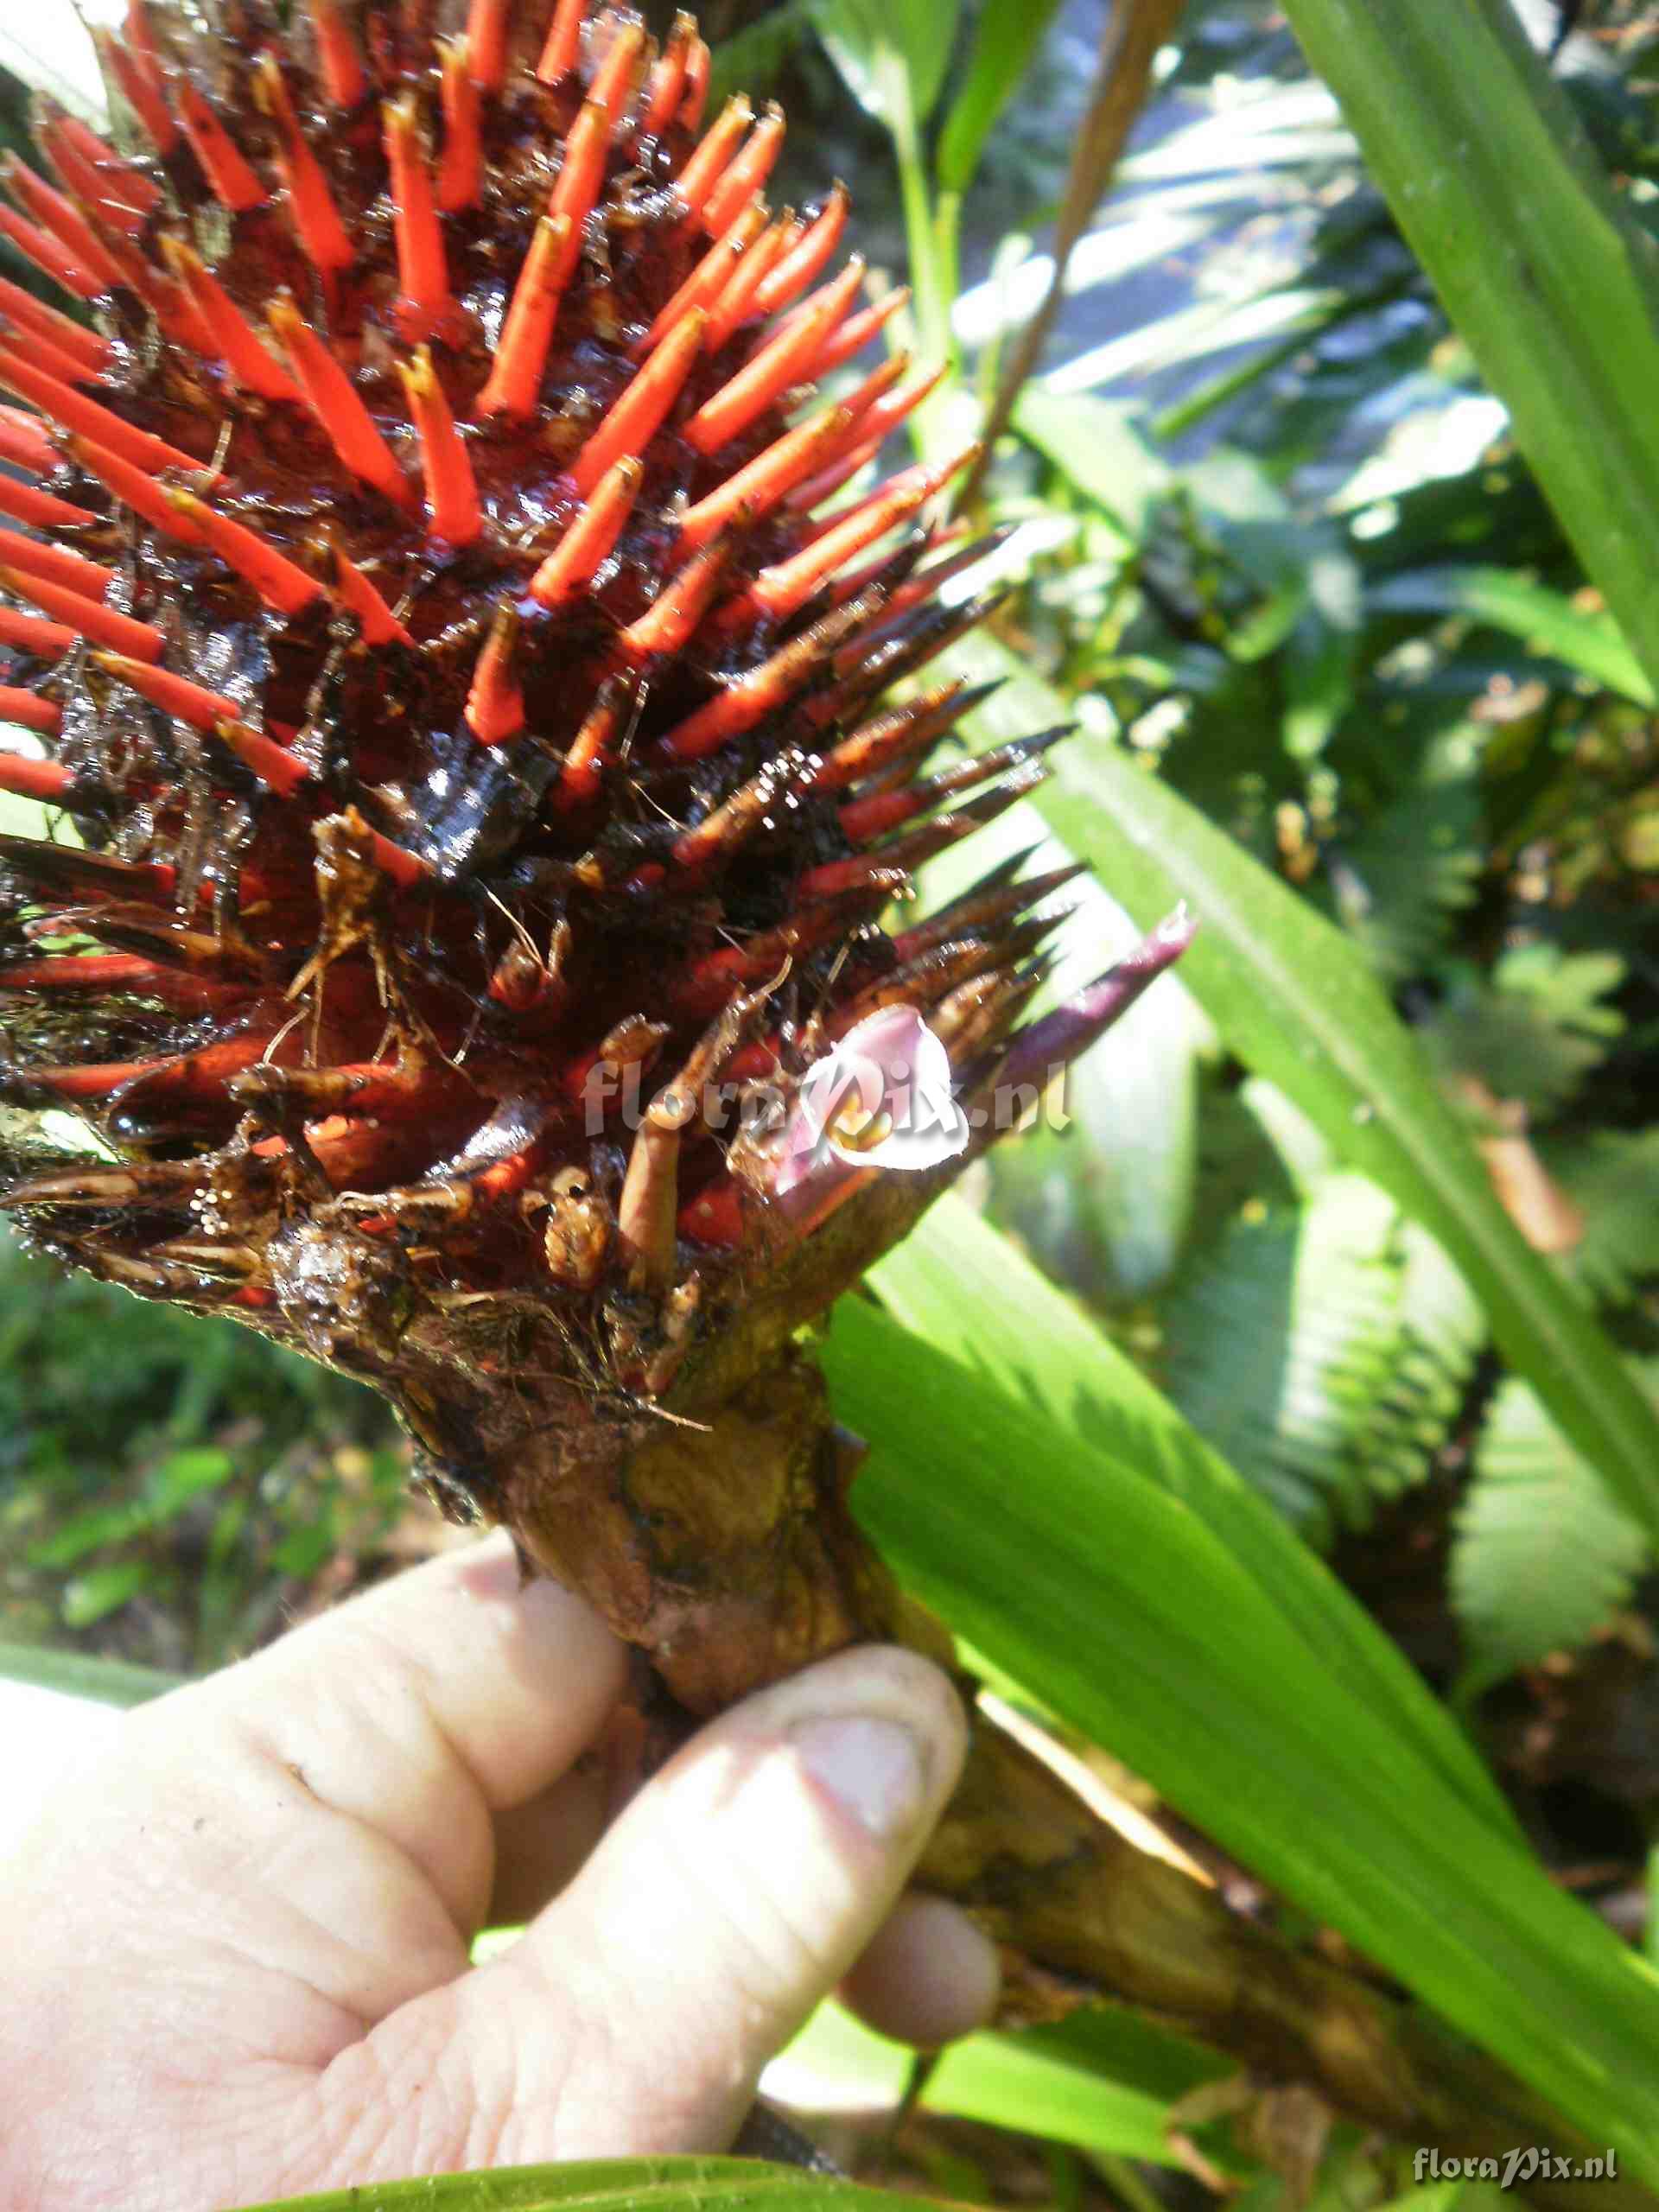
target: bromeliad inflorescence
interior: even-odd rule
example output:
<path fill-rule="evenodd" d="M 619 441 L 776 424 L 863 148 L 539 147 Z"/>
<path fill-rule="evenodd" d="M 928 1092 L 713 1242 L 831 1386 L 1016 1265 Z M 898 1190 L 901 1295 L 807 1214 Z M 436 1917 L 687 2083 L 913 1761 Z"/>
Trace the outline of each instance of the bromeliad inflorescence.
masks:
<path fill-rule="evenodd" d="M 99 1154 L 37 1156 L 4 1196 L 39 1245 L 143 1294 L 229 1313 L 375 1384 L 397 1406 L 445 1502 L 511 1526 L 526 1560 L 576 1584 L 650 1659 L 653 1740 L 852 1637 L 894 1636 L 950 1658 L 943 1632 L 897 1591 L 846 1510 L 852 1449 L 799 1336 L 995 1133 L 995 1086 L 1038 1084 L 1091 1042 L 1187 942 L 1179 918 L 1069 1005 L 1028 1022 L 1062 873 L 996 867 L 938 913 L 885 925 L 918 868 L 1033 788 L 1054 732 L 925 770 L 976 696 L 927 665 L 987 610 L 957 585 L 987 548 L 925 518 L 958 465 L 906 467 L 869 492 L 854 482 L 931 385 L 901 357 L 859 361 L 900 304 L 839 256 L 848 194 L 796 213 L 763 198 L 785 125 L 737 98 L 705 124 L 709 50 L 683 15 L 658 51 L 632 10 L 477 0 L 454 35 L 434 35 L 426 8 L 312 0 L 291 41 L 268 0 L 224 0 L 206 16 L 134 0 L 124 35 L 102 42 L 119 111 L 148 142 L 132 156 L 42 102 L 40 170 L 10 160 L 0 229 L 90 322 L 0 283 L 0 590 L 6 673 L 0 788 L 47 802 L 75 833 L 0 842 L 0 1089 L 14 1109 L 69 1109 L 103 1136 Z M 1351 2108 L 1384 2118 L 1373 2000 L 1315 1961 L 1291 1977 L 1313 2026 L 1287 2030 L 1285 1960 L 1170 1869 L 1136 1862 L 1044 1766 L 987 1722 L 924 1871 L 1006 1942 L 1011 2009 L 1049 2009 L 1111 1986 L 1274 2056 L 1293 2048 Z M 1171 1932 L 1190 1928 L 1238 1967 L 1206 1980 Z M 1163 1932 L 1150 1962 L 1122 1933 L 1132 1895 Z M 927 1105 L 932 1133 L 902 1130 L 904 1095 Z"/>
<path fill-rule="evenodd" d="M 478 1458 L 446 1432 L 454 1387 L 405 1388 L 423 1336 L 541 1319 L 588 1398 L 659 1399 L 727 1297 L 751 1302 L 781 1253 L 868 1179 L 824 1156 L 805 1179 L 790 1103 L 807 1071 L 882 1011 L 910 1020 L 959 1086 L 1070 1055 L 1102 1024 L 1072 1013 L 1020 1033 L 1059 878 L 998 870 L 935 918 L 889 935 L 880 921 L 920 862 L 989 820 L 1039 779 L 1050 734 L 921 772 L 976 695 L 917 673 L 985 609 L 939 594 L 988 550 L 919 518 L 959 465 L 912 467 L 833 505 L 934 384 L 896 353 L 817 406 L 810 388 L 869 346 L 903 296 L 865 302 L 862 264 L 836 266 L 849 199 L 773 213 L 762 194 L 785 126 L 734 98 L 704 127 L 709 50 L 685 16 L 657 52 L 633 12 L 561 0 L 539 28 L 505 0 L 476 0 L 459 35 L 433 37 L 416 11 L 314 5 L 298 54 L 260 6 L 227 6 L 219 32 L 136 0 L 124 36 L 102 39 L 108 78 L 152 150 L 130 159 L 48 102 L 37 120 L 46 172 L 9 159 L 6 234 L 98 327 L 3 289 L 0 493 L 0 633 L 13 659 L 0 710 L 39 742 L 0 754 L 0 785 L 61 808 L 79 840 L 5 843 L 5 1091 L 96 1122 L 121 1163 L 38 1173 L 10 1194 L 41 1241 L 140 1293 L 219 1307 L 391 1386 L 441 1467 Z M 744 1109 L 750 1090 L 772 1101 L 770 1142 Z"/>

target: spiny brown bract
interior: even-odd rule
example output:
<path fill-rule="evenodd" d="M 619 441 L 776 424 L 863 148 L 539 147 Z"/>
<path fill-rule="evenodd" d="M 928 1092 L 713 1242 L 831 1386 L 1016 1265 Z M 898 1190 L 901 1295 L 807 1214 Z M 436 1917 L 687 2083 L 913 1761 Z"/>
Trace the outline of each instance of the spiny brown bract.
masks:
<path fill-rule="evenodd" d="M 298 51 L 261 0 L 225 0 L 214 34 L 136 0 L 124 35 L 102 41 L 108 78 L 154 152 L 126 159 L 73 117 L 44 105 L 36 133 L 48 174 L 9 162 L 11 242 L 97 317 L 95 333 L 10 284 L 0 296 L 0 454 L 22 474 L 0 476 L 0 634 L 13 655 L 0 713 L 39 734 L 43 757 L 0 753 L 0 785 L 65 809 L 84 843 L 4 843 L 4 1091 L 16 1103 L 67 1106 L 101 1126 L 122 1164 L 38 1173 L 11 1193 L 41 1240 L 137 1292 L 232 1310 L 325 1357 L 389 1383 L 414 1317 L 447 1314 L 458 1365 L 500 1366 L 510 1338 L 481 1325 L 535 1309 L 583 1389 L 654 1398 L 699 1333 L 858 1180 L 773 1202 L 776 1146 L 661 1106 L 763 1085 L 785 1103 L 810 1063 L 870 1012 L 898 1001 L 923 1012 L 962 1076 L 988 1077 L 1039 976 L 1037 903 L 1056 881 L 996 873 L 948 913 L 893 938 L 877 921 L 914 866 L 1029 789 L 1045 737 L 921 777 L 925 754 L 973 702 L 953 683 L 874 705 L 982 612 L 936 595 L 986 550 L 914 522 L 954 469 L 914 467 L 829 507 L 931 385 L 893 356 L 814 411 L 810 387 L 868 346 L 902 296 L 866 302 L 861 264 L 836 268 L 848 196 L 773 214 L 761 196 L 784 125 L 736 98 L 704 126 L 709 49 L 683 15 L 658 53 L 633 12 L 561 0 L 540 23 L 505 0 L 474 0 L 463 35 L 434 37 L 422 11 L 314 1 Z M 442 1460 L 459 1455 L 433 1383 L 393 1393 Z"/>

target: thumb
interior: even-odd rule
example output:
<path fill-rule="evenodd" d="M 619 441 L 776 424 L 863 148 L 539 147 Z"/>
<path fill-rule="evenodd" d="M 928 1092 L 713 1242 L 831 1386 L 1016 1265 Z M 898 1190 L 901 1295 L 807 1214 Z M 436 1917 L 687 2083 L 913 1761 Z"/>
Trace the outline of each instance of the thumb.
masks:
<path fill-rule="evenodd" d="M 752 1697 L 705 1728 L 634 1797 L 574 1883 L 534 1923 L 499 1970 L 545 1997 L 550 1983 L 574 2033 L 559 2065 L 556 2112 L 533 2117 L 536 2082 L 520 2077 L 515 2133 L 526 2157 L 721 2147 L 751 2102 L 759 2072 L 859 1956 L 893 1905 L 960 1772 L 967 1733 L 960 1700 L 942 1671 L 914 1654 L 894 1647 L 856 1647 Z M 509 2022 L 520 2006 L 488 2001 L 474 2018 Z"/>

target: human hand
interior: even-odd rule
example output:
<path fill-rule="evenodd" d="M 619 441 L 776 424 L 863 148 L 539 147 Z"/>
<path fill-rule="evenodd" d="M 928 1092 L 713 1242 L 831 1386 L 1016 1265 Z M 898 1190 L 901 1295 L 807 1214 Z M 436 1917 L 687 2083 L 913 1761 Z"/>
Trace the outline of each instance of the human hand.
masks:
<path fill-rule="evenodd" d="M 0 1876 L 6 1992 L 0 2014 L 0 2202 L 18 2212 L 204 2212 L 359 2182 L 551 2159 L 723 2148 L 749 2105 L 759 2070 L 835 1983 L 873 2024 L 916 2042 L 943 2041 L 987 2018 L 997 1988 L 993 1947 L 952 1906 L 899 1892 L 962 1764 L 963 1718 L 945 1677 L 913 1653 L 871 1646 L 848 1651 L 747 1700 L 699 1732 L 606 1827 L 615 1790 L 601 1744 L 625 1686 L 626 1650 L 582 1600 L 543 1580 L 522 1588 L 510 1543 L 499 1536 L 421 1567 L 292 1634 L 252 1660 L 132 1713 L 97 1763 L 60 1787 Z M 530 1920 L 511 1951 L 470 1969 L 467 1947 L 480 1925 Z"/>

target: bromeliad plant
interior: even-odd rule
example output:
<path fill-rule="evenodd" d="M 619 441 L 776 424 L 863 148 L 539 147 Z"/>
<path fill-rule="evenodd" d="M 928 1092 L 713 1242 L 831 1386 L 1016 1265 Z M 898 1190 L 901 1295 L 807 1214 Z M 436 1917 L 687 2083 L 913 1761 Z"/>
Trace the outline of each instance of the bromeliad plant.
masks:
<path fill-rule="evenodd" d="M 237 10 L 219 35 L 142 9 L 105 58 L 154 152 L 131 161 L 55 110 L 38 134 L 55 181 L 14 159 L 12 239 L 99 321 L 95 332 L 11 290 L 0 377 L 25 407 L 7 412 L 3 632 L 16 660 L 3 707 L 45 742 L 0 762 L 0 784 L 64 810 L 80 839 L 5 843 L 8 1097 L 87 1116 L 115 1157 L 38 1166 L 6 1194 L 39 1246 L 144 1295 L 236 1317 L 383 1389 L 418 1440 L 428 1478 L 453 1509 L 507 1524 L 531 1564 L 578 1585 L 656 1662 L 661 1738 L 852 1637 L 899 1636 L 948 1657 L 943 1634 L 895 1588 L 845 1510 L 852 1455 L 795 1334 L 865 1271 L 1002 1122 L 993 1094 L 1043 1080 L 1090 1043 L 1187 942 L 1179 918 L 1059 1011 L 1024 1027 L 1056 880 L 999 868 L 937 916 L 890 936 L 879 921 L 916 866 L 1032 789 L 1045 736 L 920 779 L 918 763 L 972 700 L 957 683 L 876 703 L 983 612 L 944 593 L 980 551 L 923 531 L 871 556 L 951 473 L 915 469 L 824 518 L 818 511 L 926 391 L 894 359 L 793 427 L 785 404 L 868 342 L 895 302 L 858 308 L 861 264 L 830 274 L 848 201 L 772 218 L 760 195 L 783 130 L 734 99 L 700 135 L 709 54 L 688 18 L 653 59 L 637 17 L 563 0 L 543 26 L 493 0 L 448 44 L 374 17 L 370 41 L 318 0 L 310 56 L 279 60 L 276 19 Z M 1118 1972 L 1110 1839 L 1039 1764 L 988 1725 L 925 1876 L 973 1906 L 1008 1947 L 1010 2014 L 1062 2009 Z M 1284 2028 L 1268 1978 L 1242 1975 L 1241 2041 L 1317 2069 L 1337 2101 L 1398 2121 L 1383 2031 L 1363 1995 L 1315 1968 L 1300 1976 L 1325 2037 Z"/>
<path fill-rule="evenodd" d="M 799 396 L 899 314 L 896 295 L 861 307 L 859 264 L 831 273 L 848 209 L 840 188 L 802 218 L 761 201 L 783 122 L 735 99 L 702 128 L 709 55 L 685 17 L 656 53 L 631 11 L 559 3 L 545 23 L 477 0 L 463 39 L 313 0 L 310 43 L 295 54 L 261 7 L 226 8 L 218 27 L 140 5 L 105 62 L 150 150 L 130 159 L 49 107 L 5 227 L 97 327 L 8 291 L 6 447 L 8 714 L 39 740 L 0 762 L 0 784 L 61 809 L 78 837 L 5 844 L 8 1096 L 92 1122 L 107 1156 L 32 1160 L 9 1200 L 38 1246 L 160 1301 L 227 1313 L 378 1387 L 398 1407 L 445 1501 L 511 1525 L 529 1561 L 582 1586 L 653 1662 L 656 1740 L 851 1636 L 897 1636 L 948 1658 L 944 1633 L 893 1581 L 848 1508 L 855 1459 L 798 1332 L 893 1247 L 998 1128 L 997 1099 L 1072 1059 L 1187 943 L 1179 918 L 1058 1011 L 1030 1021 L 1056 876 L 997 867 L 926 921 L 883 927 L 916 866 L 1030 794 L 1090 832 L 1122 816 L 1124 895 L 1141 906 L 1169 854 L 1206 911 L 1190 972 L 1248 1024 L 1268 1005 L 1287 1067 L 1418 1170 L 1423 1214 L 1509 1286 L 1511 1356 L 1594 1341 L 1545 1282 L 1516 1276 L 1402 1058 L 1363 993 L 1319 992 L 1326 940 L 1288 960 L 1290 896 L 1124 760 L 1062 746 L 1045 789 L 1047 711 L 929 780 L 924 758 L 983 702 L 967 677 L 920 671 L 969 641 L 985 603 L 963 595 L 981 546 L 925 529 L 890 550 L 965 454 L 821 512 L 931 388 L 893 360 L 797 420 Z M 1076 1472 L 1096 1611 L 1154 1606 L 1165 1669 L 1055 1669 L 1057 1699 L 1272 1872 L 1267 1777 L 1319 1811 L 1278 1854 L 1291 1893 L 1394 1964 L 1409 1916 L 1438 1923 L 1441 1857 L 1458 1854 L 1472 1904 L 1414 1979 L 1581 2119 L 1644 2126 L 1626 2056 L 1641 2011 L 1624 1958 L 1535 1874 L 1465 1744 L 1227 1471 L 1113 1370 L 1116 1460 L 1064 1433 L 1052 1379 L 1011 1401 L 849 1301 L 828 1354 L 838 1392 L 925 1471 L 944 1433 L 963 1458 L 936 1510 L 1054 1535 L 1040 1491 L 1002 1499 L 1033 1452 Z M 924 1869 L 1004 1942 L 1011 2018 L 1128 1995 L 1374 2126 L 1485 2151 L 1560 2129 L 1524 2092 L 1359 1979 L 1231 1916 L 1212 1894 L 1131 1851 L 983 1715 L 969 1775 Z M 918 98 L 863 0 L 842 10 L 868 48 L 918 218 Z M 1639 1436 L 1588 1361 L 1554 1382 L 1646 1496 Z M 1329 1734 L 1264 1728 L 1265 1690 L 1306 1672 Z M 1010 1276 L 1040 1332 L 1106 1371 L 1104 1344 Z M 975 1326 L 957 1350 L 995 1370 L 1014 1351 Z M 917 1387 L 973 1413 L 959 1429 L 921 1414 Z M 1023 1635 L 1028 1592 L 978 1640 Z M 882 1295 L 904 1308 L 904 1261 L 887 1261 Z"/>

